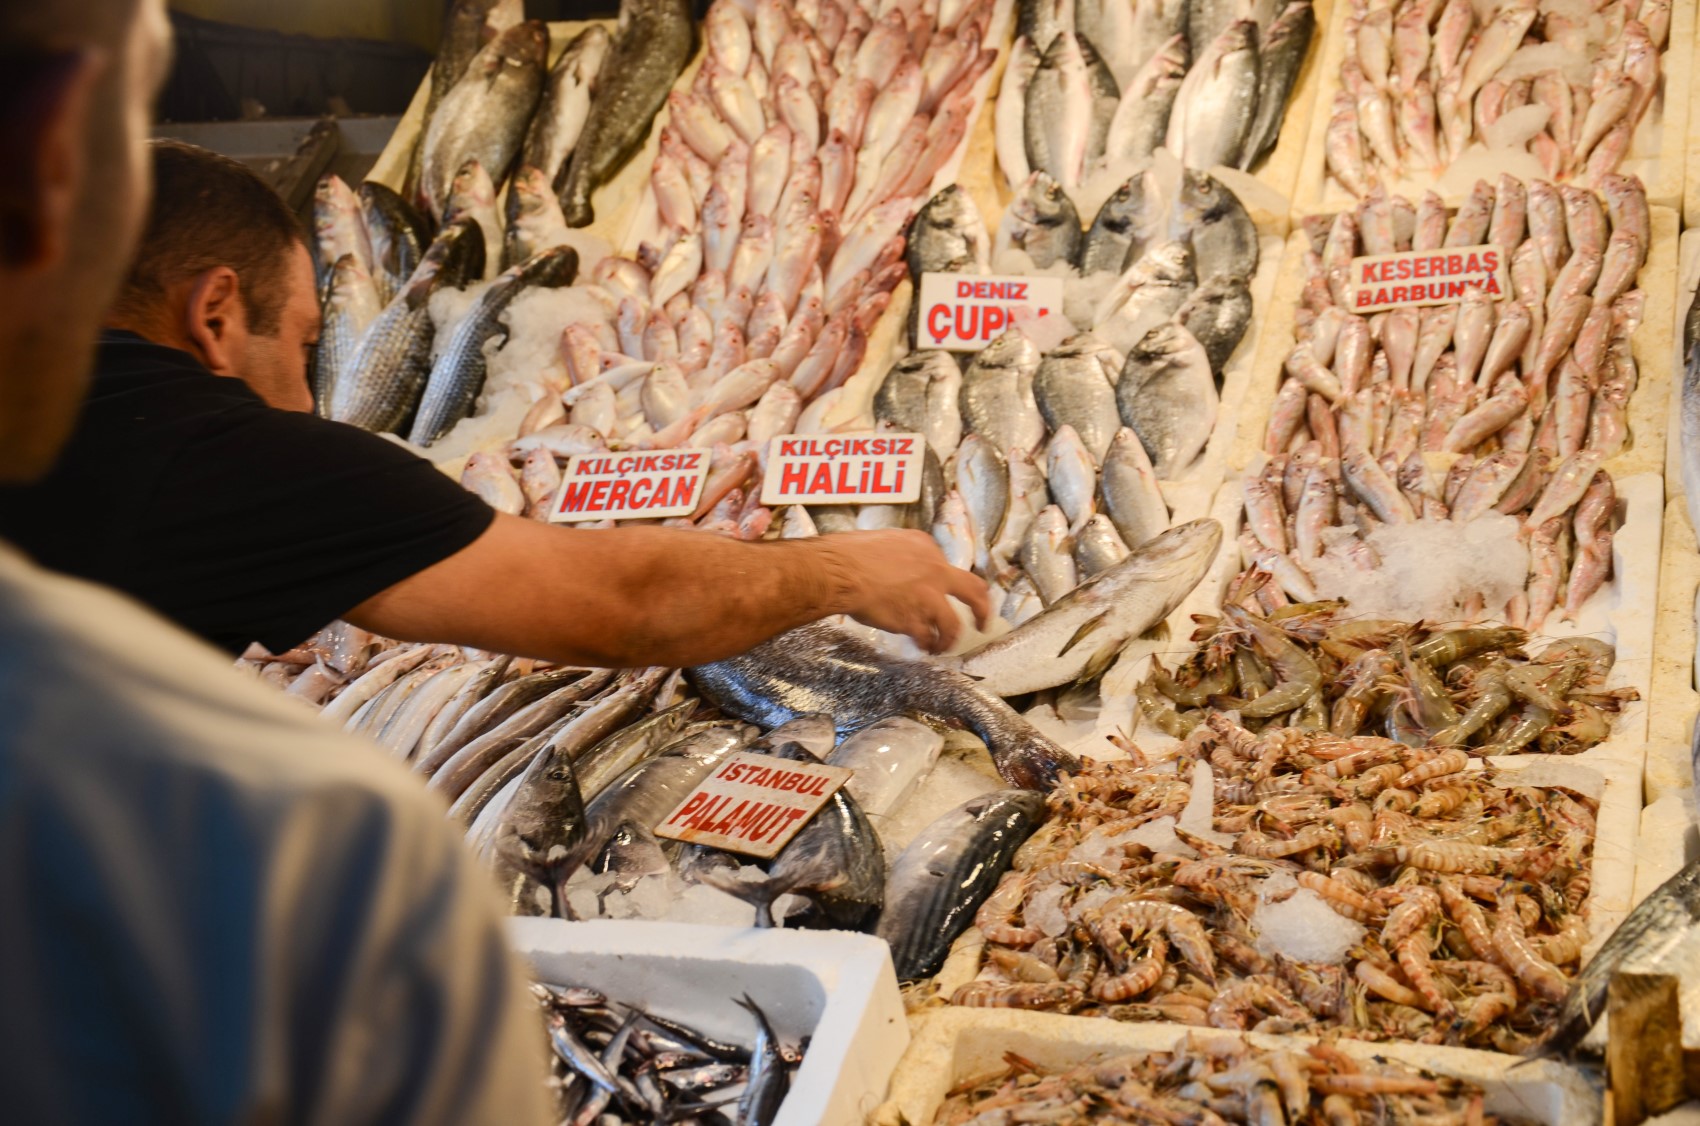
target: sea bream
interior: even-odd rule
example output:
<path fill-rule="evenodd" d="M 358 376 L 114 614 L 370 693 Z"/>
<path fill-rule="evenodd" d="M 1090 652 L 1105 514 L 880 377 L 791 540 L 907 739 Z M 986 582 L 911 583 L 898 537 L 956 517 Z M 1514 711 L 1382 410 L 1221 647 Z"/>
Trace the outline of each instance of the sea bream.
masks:
<path fill-rule="evenodd" d="M 1161 480 L 1172 480 L 1179 476 L 1203 450 L 1214 429 L 1219 400 L 1209 358 L 1202 345 L 1180 324 L 1172 321 L 1155 327 L 1129 353 L 1116 393 L 1123 421 L 1139 435 Z"/>
<path fill-rule="evenodd" d="M 1104 671 L 1128 642 L 1165 619 L 1202 580 L 1221 543 L 1222 527 L 1215 520 L 1204 519 L 1178 525 L 1134 549 L 1121 563 L 1085 581 L 1023 625 L 962 657 L 962 671 L 975 679 L 983 690 L 1007 697 L 1073 683 Z"/>
<path fill-rule="evenodd" d="M 764 724 L 777 724 L 810 712 L 830 712 L 845 735 L 887 716 L 903 714 L 968 728 L 986 744 L 1000 773 L 1014 785 L 1043 789 L 1053 784 L 1061 771 L 1074 769 L 1076 758 L 1039 732 L 1001 700 L 961 674 L 928 662 L 896 658 L 827 623 L 817 623 L 785 633 L 739 656 L 689 670 L 688 676 L 698 692 L 726 713 Z"/>

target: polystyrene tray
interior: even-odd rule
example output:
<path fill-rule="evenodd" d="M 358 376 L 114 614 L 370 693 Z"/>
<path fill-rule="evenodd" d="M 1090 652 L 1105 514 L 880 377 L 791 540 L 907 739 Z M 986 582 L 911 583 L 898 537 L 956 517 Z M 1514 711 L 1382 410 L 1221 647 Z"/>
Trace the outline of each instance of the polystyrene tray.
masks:
<path fill-rule="evenodd" d="M 891 1074 L 910 1039 L 887 943 L 870 936 L 840 932 L 728 928 L 675 923 L 517 918 L 509 921 L 510 940 L 540 981 L 591 987 L 614 999 L 688 1024 L 709 1036 L 747 1044 L 753 1042 L 753 1021 L 733 1000 L 747 995 L 761 1007 L 782 1040 L 791 1045 L 809 1036 L 808 1049 L 773 1126 L 848 1126 L 861 1122 L 882 1097 Z"/>

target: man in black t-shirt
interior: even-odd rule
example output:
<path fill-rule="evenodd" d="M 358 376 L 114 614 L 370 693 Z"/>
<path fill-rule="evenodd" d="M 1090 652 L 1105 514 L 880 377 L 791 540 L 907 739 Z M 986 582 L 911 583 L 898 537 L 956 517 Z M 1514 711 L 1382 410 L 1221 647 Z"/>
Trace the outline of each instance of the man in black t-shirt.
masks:
<path fill-rule="evenodd" d="M 154 147 L 156 194 L 142 246 L 101 341 L 94 384 L 77 431 L 53 473 L 33 487 L 0 489 L 0 532 L 51 568 L 111 585 L 233 654 L 255 640 L 274 652 L 291 648 L 337 617 L 400 640 L 444 641 L 565 662 L 611 666 L 695 664 L 737 654 L 778 632 L 842 612 L 936 650 L 951 644 L 960 626 L 947 596 L 960 598 L 983 624 L 990 607 L 983 582 L 949 565 L 926 533 L 889 530 L 756 544 L 680 529 L 571 530 L 497 513 L 419 458 L 378 435 L 312 415 L 305 370 L 320 325 L 311 260 L 293 217 L 271 189 L 240 164 L 188 145 L 161 142 Z"/>

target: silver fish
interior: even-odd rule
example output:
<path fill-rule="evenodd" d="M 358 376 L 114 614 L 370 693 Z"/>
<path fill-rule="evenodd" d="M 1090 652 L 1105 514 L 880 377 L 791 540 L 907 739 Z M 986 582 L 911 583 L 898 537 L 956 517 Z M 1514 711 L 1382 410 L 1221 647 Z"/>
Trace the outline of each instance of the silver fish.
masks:
<path fill-rule="evenodd" d="M 1080 578 L 1087 579 L 1109 569 L 1127 557 L 1130 552 L 1107 515 L 1100 513 L 1092 516 L 1074 537 L 1073 556 Z"/>
<path fill-rule="evenodd" d="M 1104 156 L 1111 161 L 1147 160 L 1165 141 L 1175 102 L 1184 80 L 1189 54 L 1186 40 L 1177 34 L 1150 56 L 1138 71 L 1130 75 L 1108 127 L 1104 143 Z"/>
<path fill-rule="evenodd" d="M 1031 170 L 1043 172 L 1065 190 L 1076 189 L 1083 181 L 1093 138 L 1096 100 L 1089 65 L 1077 35 L 1061 34 L 1053 40 L 1027 84 L 1024 121 L 1026 157 Z"/>
<path fill-rule="evenodd" d="M 1116 403 L 1115 390 L 1100 361 L 1105 345 L 1088 332 L 1068 338 L 1044 356 L 1034 377 L 1033 392 L 1040 412 L 1053 432 L 1065 426 L 1072 427 L 1096 464 L 1102 462 L 1121 423 Z"/>
<path fill-rule="evenodd" d="M 515 298 L 532 286 L 555 288 L 572 284 L 577 272 L 577 253 L 569 246 L 556 246 L 511 269 L 482 291 L 471 309 L 461 318 L 432 367 L 408 439 L 416 445 L 430 447 L 462 419 L 470 415 L 484 384 L 487 366 L 485 345 L 498 334 L 507 340 L 501 318 Z"/>
<path fill-rule="evenodd" d="M 535 167 L 525 166 L 518 171 L 508 185 L 505 207 L 506 227 L 503 240 L 503 265 L 508 268 L 523 265 L 535 255 L 549 248 L 568 244 L 567 228 L 554 192 L 549 187 L 542 172 Z"/>
<path fill-rule="evenodd" d="M 1129 641 L 1166 618 L 1203 578 L 1221 543 L 1222 528 L 1215 520 L 1199 520 L 1176 526 L 1137 548 L 1120 564 L 1087 580 L 1043 612 L 1015 630 L 963 656 L 962 671 L 978 679 L 986 690 L 1007 696 L 1063 685 L 1103 672 Z"/>
<path fill-rule="evenodd" d="M 1213 432 L 1219 400 L 1207 353 L 1201 344 L 1180 324 L 1172 322 L 1155 327 L 1129 353 L 1116 394 L 1123 421 L 1138 434 L 1160 479 L 1173 479 L 1201 453 Z"/>
<path fill-rule="evenodd" d="M 1035 788 L 1051 786 L 1060 771 L 1076 769 L 1076 759 L 1032 727 L 1004 703 L 961 674 L 927 662 L 896 659 L 827 624 L 817 623 L 783 634 L 738 657 L 691 669 L 688 674 L 697 691 L 726 713 L 762 723 L 778 723 L 809 712 L 829 712 L 845 734 L 889 715 L 906 714 L 966 726 L 985 742 L 1001 774 L 1013 784 Z"/>
<path fill-rule="evenodd" d="M 1197 276 L 1207 278 L 1219 274 L 1250 279 L 1257 273 L 1260 245 L 1256 227 L 1237 195 L 1209 173 L 1188 168 L 1183 174 L 1180 197 L 1171 226 L 1171 237 L 1191 239 Z"/>
<path fill-rule="evenodd" d="M 1208 168 L 1220 165 L 1238 167 L 1252 129 L 1259 83 L 1259 60 L 1256 22 L 1248 19 L 1233 20 L 1213 41 L 1193 39 L 1193 44 L 1208 43 L 1180 87 L 1165 138 L 1167 147 L 1189 167 Z"/>
<path fill-rule="evenodd" d="M 1038 269 L 1046 269 L 1058 262 L 1073 264 L 1078 258 L 1083 238 L 1078 213 L 1070 197 L 1052 177 L 1042 170 L 1035 170 L 1021 186 L 999 225 L 994 242 L 994 259 L 1004 251 L 1012 248 L 1026 252 Z"/>
<path fill-rule="evenodd" d="M 871 818 L 884 817 L 899 807 L 938 758 L 944 744 L 943 736 L 929 725 L 901 716 L 876 721 L 849 736 L 824 759 L 828 764 L 852 770 L 854 774 L 845 787 Z"/>
<path fill-rule="evenodd" d="M 352 363 L 365 332 L 382 312 L 383 306 L 373 280 L 354 254 L 346 254 L 334 264 L 323 312 L 321 333 L 313 356 L 312 387 L 316 414 L 328 418 L 339 382 L 352 371 Z"/>
<path fill-rule="evenodd" d="M 548 72 L 540 102 L 528 128 L 521 151 L 521 163 L 541 170 L 552 192 L 558 192 L 564 183 L 567 162 L 585 126 L 598 75 L 610 48 L 611 38 L 604 27 L 593 23 L 573 38 Z"/>
<path fill-rule="evenodd" d="M 1206 278 L 1176 313 L 1176 318 L 1204 347 L 1212 371 L 1220 380 L 1228 362 L 1244 337 L 1252 316 L 1253 306 L 1248 280 L 1244 277 L 1218 274 Z"/>
<path fill-rule="evenodd" d="M 1170 525 L 1170 514 L 1157 482 L 1157 477 L 1142 442 L 1133 430 L 1124 427 L 1116 435 L 1102 466 L 1100 486 L 1106 513 L 1125 544 L 1136 549 L 1167 530 Z"/>
<path fill-rule="evenodd" d="M 542 91 L 549 34 L 541 21 L 527 21 L 507 29 L 486 45 L 468 65 L 466 75 L 445 94 L 427 126 L 422 142 L 420 194 L 435 216 L 444 216 L 452 178 L 467 161 L 476 159 L 495 178 L 503 177 L 517 154 Z"/>
<path fill-rule="evenodd" d="M 1275 148 L 1292 92 L 1316 31 L 1316 20 L 1313 5 L 1307 0 L 1296 0 L 1287 4 L 1262 36 L 1259 55 L 1259 72 L 1256 109 L 1238 166 L 1250 170 Z"/>
<path fill-rule="evenodd" d="M 404 285 L 418 265 L 431 241 L 430 222 L 400 194 L 377 181 L 365 181 L 356 189 L 361 205 L 362 221 L 367 232 L 372 251 L 372 273 L 381 300 L 387 302 Z"/>
<path fill-rule="evenodd" d="M 960 409 L 965 431 L 982 435 L 1006 456 L 1012 448 L 1033 453 L 1045 439 L 1045 425 L 1034 398 L 1033 380 L 1042 359 L 1034 344 L 1017 329 L 1010 329 L 977 354 L 965 372 L 960 391 Z"/>
<path fill-rule="evenodd" d="M 978 209 L 965 190 L 959 184 L 951 184 L 934 195 L 916 216 L 909 230 L 906 257 L 912 282 L 918 286 L 923 272 L 990 273 L 990 239 Z"/>
<path fill-rule="evenodd" d="M 442 286 L 459 287 L 483 273 L 485 251 L 482 231 L 473 220 L 460 220 L 443 229 L 408 282 L 367 330 L 348 372 L 338 381 L 331 405 L 331 418 L 375 431 L 394 430 L 410 415 L 429 374 L 432 337 L 428 298 Z"/>
<path fill-rule="evenodd" d="M 1120 273 L 1137 261 L 1150 249 L 1161 241 L 1165 208 L 1156 174 L 1148 170 L 1132 177 L 1104 202 L 1085 235 L 1080 249 L 1079 264 L 1083 275 L 1104 272 Z"/>

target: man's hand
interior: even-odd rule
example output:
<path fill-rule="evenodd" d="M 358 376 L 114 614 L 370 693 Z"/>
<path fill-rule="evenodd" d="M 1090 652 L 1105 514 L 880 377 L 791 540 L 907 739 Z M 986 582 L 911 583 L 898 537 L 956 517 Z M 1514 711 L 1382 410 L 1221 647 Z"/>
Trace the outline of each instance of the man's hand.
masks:
<path fill-rule="evenodd" d="M 942 652 L 954 644 L 960 631 L 960 619 L 948 599 L 954 596 L 969 607 L 981 629 L 989 622 L 990 602 L 987 584 L 978 576 L 950 565 L 932 538 L 922 531 L 889 530 L 838 534 L 822 537 L 819 542 L 829 559 L 834 579 L 843 586 L 847 613 L 864 624 L 890 632 L 907 635 L 927 652 Z"/>

